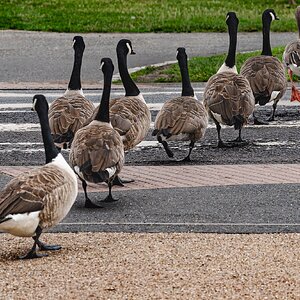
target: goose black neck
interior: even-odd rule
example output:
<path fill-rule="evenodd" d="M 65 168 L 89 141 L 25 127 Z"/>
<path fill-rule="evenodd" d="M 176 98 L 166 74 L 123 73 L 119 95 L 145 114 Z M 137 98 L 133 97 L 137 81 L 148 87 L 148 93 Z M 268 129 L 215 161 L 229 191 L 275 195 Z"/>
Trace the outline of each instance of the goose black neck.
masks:
<path fill-rule="evenodd" d="M 46 160 L 46 164 L 50 162 L 55 158 L 56 158 L 59 153 L 53 141 L 49 124 L 48 113 L 47 111 L 40 111 L 39 110 L 38 115 L 40 121 L 42 136 L 45 152 Z"/>
<path fill-rule="evenodd" d="M 187 57 L 181 57 L 183 56 L 179 57 L 178 61 L 181 74 L 182 82 L 182 96 L 194 96 L 194 91 L 191 85 L 188 69 L 188 66 Z"/>
<path fill-rule="evenodd" d="M 228 27 L 229 37 L 229 47 L 227 56 L 225 60 L 225 65 L 229 67 L 229 68 L 233 68 L 235 65 L 236 48 L 237 42 L 237 27 L 236 25 L 232 25 Z"/>
<path fill-rule="evenodd" d="M 83 51 L 79 49 L 75 49 L 74 57 L 74 61 L 73 68 L 68 87 L 69 90 L 80 90 L 81 88 L 81 67 L 82 63 Z"/>
<path fill-rule="evenodd" d="M 262 31 L 263 35 L 263 49 L 261 55 L 272 56 L 272 52 L 270 42 L 270 29 L 271 21 L 263 19 L 263 27 Z"/>
<path fill-rule="evenodd" d="M 125 95 L 128 96 L 136 96 L 140 94 L 140 91 L 132 79 L 128 71 L 127 62 L 127 56 L 124 52 L 124 51 L 117 49 L 118 66 L 119 72 L 123 85 L 125 89 Z"/>
<path fill-rule="evenodd" d="M 111 88 L 111 84 L 112 80 L 113 72 L 112 70 L 107 70 L 104 74 L 104 83 L 102 96 L 101 101 L 95 120 L 108 123 L 110 122 L 109 113 L 109 101 Z"/>

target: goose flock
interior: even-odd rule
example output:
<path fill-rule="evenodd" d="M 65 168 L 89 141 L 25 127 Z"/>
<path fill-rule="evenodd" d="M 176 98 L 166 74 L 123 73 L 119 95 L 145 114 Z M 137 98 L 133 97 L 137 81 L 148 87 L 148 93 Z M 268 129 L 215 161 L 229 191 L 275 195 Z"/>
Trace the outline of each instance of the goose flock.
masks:
<path fill-rule="evenodd" d="M 142 141 L 150 130 L 151 115 L 143 95 L 129 74 L 127 64 L 127 55 L 135 54 L 130 40 L 121 38 L 116 47 L 119 73 L 125 90 L 125 96 L 115 99 L 110 99 L 111 86 L 114 67 L 111 58 L 102 58 L 100 68 L 104 74 L 103 90 L 100 105 L 95 108 L 91 101 L 85 98 L 82 88 L 80 72 L 85 45 L 82 36 L 75 36 L 73 40 L 74 64 L 68 87 L 64 94 L 52 102 L 50 108 L 44 95 L 34 95 L 33 100 L 33 108 L 38 114 L 46 157 L 44 165 L 18 175 L 7 184 L 0 193 L 0 231 L 23 237 L 33 237 L 34 244 L 28 253 L 19 257 L 24 259 L 41 257 L 47 255 L 36 250 L 60 250 L 60 245 L 47 245 L 40 241 L 41 232 L 58 224 L 68 213 L 77 197 L 78 191 L 77 178 L 81 181 L 85 196 L 85 208 L 101 208 L 89 199 L 87 192 L 88 183 L 107 182 L 109 193 L 104 202 L 117 201 L 112 195 L 112 187 L 116 184 L 122 185 L 135 180 L 122 180 L 119 175 L 125 162 L 125 151 L 129 151 Z M 185 158 L 176 161 L 190 161 L 192 151 L 195 145 L 205 134 L 209 117 L 216 125 L 218 141 L 217 147 L 233 147 L 246 144 L 241 135 L 242 128 L 247 124 L 250 115 L 254 116 L 254 124 L 266 124 L 266 121 L 258 120 L 255 116 L 255 104 L 264 105 L 273 101 L 273 113 L 268 121 L 273 121 L 278 101 L 282 98 L 287 88 L 286 69 L 292 82 L 291 101 L 300 101 L 300 92 L 295 88 L 292 78 L 293 73 L 300 76 L 300 6 L 296 10 L 296 16 L 299 32 L 299 39 L 288 44 L 283 55 L 283 63 L 273 56 L 270 43 L 270 29 L 272 21 L 279 19 L 273 9 L 267 9 L 262 13 L 263 35 L 263 46 L 261 55 L 250 58 L 244 62 L 239 75 L 236 66 L 236 54 L 237 36 L 239 20 L 234 12 L 227 13 L 226 20 L 229 36 L 229 47 L 226 59 L 217 72 L 207 81 L 202 102 L 197 99 L 190 81 L 188 67 L 188 59 L 185 48 L 178 48 L 176 56 L 179 65 L 182 81 L 182 96 L 166 100 L 156 117 L 152 134 L 162 146 L 169 158 L 174 158 L 174 154 L 169 146 L 168 141 L 189 141 L 189 150 Z M 234 141 L 225 142 L 221 139 L 221 125 L 233 126 L 240 133 Z M 68 163 L 60 152 L 68 147 L 70 152 Z"/>

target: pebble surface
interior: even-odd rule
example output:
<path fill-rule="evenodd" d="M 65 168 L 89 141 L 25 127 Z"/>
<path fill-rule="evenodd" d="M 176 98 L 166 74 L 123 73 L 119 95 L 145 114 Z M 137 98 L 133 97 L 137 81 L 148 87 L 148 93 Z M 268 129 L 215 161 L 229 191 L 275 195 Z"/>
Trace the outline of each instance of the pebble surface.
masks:
<path fill-rule="evenodd" d="M 20 261 L 17 256 L 27 252 L 32 246 L 32 239 L 14 237 L 7 234 L 0 234 L 0 299 L 86 299 L 282 299 L 300 299 L 300 234 L 275 234 L 247 235 L 238 234 L 232 235 L 224 234 L 180 233 L 58 233 L 44 233 L 40 239 L 49 244 L 60 244 L 64 247 L 58 252 L 49 252 L 49 256 L 39 259 Z"/>

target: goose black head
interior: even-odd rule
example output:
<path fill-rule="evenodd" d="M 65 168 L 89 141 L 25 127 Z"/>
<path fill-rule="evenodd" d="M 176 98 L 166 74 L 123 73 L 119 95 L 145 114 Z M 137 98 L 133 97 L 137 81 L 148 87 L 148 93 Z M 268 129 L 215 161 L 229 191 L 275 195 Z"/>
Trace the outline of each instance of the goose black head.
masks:
<path fill-rule="evenodd" d="M 126 39 L 122 39 L 118 42 L 117 47 L 117 52 L 120 51 L 122 51 L 125 55 L 129 54 L 134 55 L 132 54 L 136 54 L 133 50 L 132 44 L 130 40 Z"/>
<path fill-rule="evenodd" d="M 276 14 L 274 10 L 272 9 L 267 9 L 263 12 L 262 17 L 263 22 L 265 20 L 270 22 L 270 23 L 275 20 L 279 20 L 279 19 Z"/>
<path fill-rule="evenodd" d="M 239 19 L 237 17 L 235 12 L 228 12 L 226 16 L 226 22 L 227 26 L 233 25 L 237 26 L 239 23 Z"/>
<path fill-rule="evenodd" d="M 32 108 L 33 111 L 38 111 L 36 112 L 43 111 L 47 111 L 48 113 L 49 106 L 47 101 L 44 95 L 38 94 L 39 95 L 35 95 L 32 100 L 33 103 Z"/>
<path fill-rule="evenodd" d="M 112 60 L 109 58 L 103 58 L 101 59 L 100 68 L 102 71 L 104 73 L 110 70 L 111 71 L 113 72 L 114 70 L 114 66 Z"/>
<path fill-rule="evenodd" d="M 75 36 L 73 39 L 73 49 L 76 50 L 76 49 L 81 50 L 83 51 L 85 48 L 85 44 L 82 36 Z"/>
<path fill-rule="evenodd" d="M 187 58 L 186 49 L 183 47 L 179 47 L 177 50 L 176 58 L 178 61 L 180 57 L 182 57 Z"/>

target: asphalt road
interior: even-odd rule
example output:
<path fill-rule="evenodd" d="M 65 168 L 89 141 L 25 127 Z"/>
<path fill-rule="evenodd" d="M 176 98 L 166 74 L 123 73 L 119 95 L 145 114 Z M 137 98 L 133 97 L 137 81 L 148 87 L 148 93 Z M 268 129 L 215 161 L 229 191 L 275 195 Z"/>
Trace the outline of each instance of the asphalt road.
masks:
<path fill-rule="evenodd" d="M 188 188 L 163 188 L 147 190 L 119 190 L 114 192 L 119 201 L 98 210 L 88 210 L 83 208 L 83 195 L 79 194 L 78 199 L 67 217 L 54 231 L 96 231 L 161 232 L 223 232 L 227 233 L 248 232 L 300 232 L 299 183 L 289 184 L 241 184 L 229 186 L 207 186 Z M 73 62 L 72 38 L 75 34 L 70 33 L 66 34 L 14 31 L 0 31 L 0 89 L 0 166 L 21 166 L 40 165 L 44 163 L 44 153 L 36 114 L 30 110 L 32 96 L 37 93 L 44 93 L 50 102 L 62 93 L 68 82 Z M 278 107 L 277 120 L 268 126 L 253 126 L 251 118 L 248 126 L 243 131 L 243 136 L 249 143 L 245 147 L 226 149 L 216 149 L 216 131 L 214 125 L 210 124 L 204 139 L 197 144 L 192 154 L 192 162 L 184 164 L 184 168 L 191 165 L 296 164 L 300 163 L 299 154 L 299 141 L 300 109 L 298 103 L 289 103 L 289 90 Z M 226 52 L 228 47 L 228 33 L 193 33 L 189 34 L 83 34 L 86 45 L 82 69 L 82 81 L 86 96 L 97 104 L 100 98 L 101 77 L 98 63 L 101 57 L 108 56 L 115 60 L 115 46 L 120 38 L 131 38 L 136 55 L 128 58 L 128 66 L 132 68 L 175 60 L 176 48 L 180 46 L 186 47 L 188 56 L 207 55 Z M 126 153 L 126 166 L 167 166 L 179 164 L 169 160 L 163 150 L 153 138 L 150 131 L 144 142 L 132 151 Z M 180 85 L 141 85 L 140 87 L 151 110 L 153 120 L 164 101 L 180 94 Z M 261 49 L 261 33 L 238 33 L 238 52 Z M 283 45 L 297 36 L 293 33 L 271 33 L 272 46 Z M 177 158 L 183 157 L 187 151 L 187 145 L 172 143 L 172 147 Z M 223 128 L 222 133 L 224 140 L 234 139 L 238 134 L 231 128 Z M 271 113 L 271 105 L 257 109 L 259 114 L 264 118 Z M 193 84 L 198 98 L 202 99 L 204 84 Z M 112 98 L 124 93 L 121 86 L 113 86 Z M 96 201 L 104 198 L 105 193 L 91 193 L 91 198 Z M 1 188 L 11 177 L 1 173 L 0 180 Z M 68 153 L 64 151 L 64 156 L 68 158 Z M 27 88 L 34 86 L 36 90 Z M 222 183 L 223 177 L 218 179 Z"/>
<path fill-rule="evenodd" d="M 156 232 L 213 232 L 236 233 L 289 232 L 300 232 L 299 184 L 244 184 L 221 186 L 162 188 L 143 190 L 116 190 L 113 195 L 120 200 L 112 204 L 104 204 L 104 208 L 99 210 L 83 209 L 84 198 L 81 192 L 68 217 L 52 231 L 64 232 L 89 231 Z M 289 90 L 278 107 L 277 120 L 268 126 L 254 126 L 251 119 L 243 134 L 249 144 L 241 148 L 216 149 L 216 128 L 211 122 L 203 140 L 198 143 L 192 155 L 192 162 L 181 166 L 202 165 L 266 164 L 299 163 L 299 127 L 300 121 L 298 104 L 289 102 Z M 44 93 L 50 102 L 64 91 L 60 90 L 33 90 L 19 91 L 1 90 L 0 95 L 0 166 L 21 166 L 40 165 L 44 163 L 44 153 L 36 113 L 30 110 L 32 96 L 36 93 Z M 161 166 L 179 165 L 169 160 L 163 150 L 152 137 L 150 131 L 144 142 L 132 151 L 126 153 L 126 165 Z M 147 103 L 151 109 L 153 121 L 159 108 L 165 100 L 180 93 L 180 85 L 142 86 Z M 177 157 L 183 157 L 187 151 L 187 144 L 172 143 L 172 147 Z M 238 133 L 231 128 L 222 128 L 222 134 L 225 140 L 234 139 Z M 86 95 L 96 104 L 99 100 L 101 90 L 87 90 Z M 91 197 L 95 202 L 106 197 L 106 192 L 92 192 Z M 194 84 L 197 96 L 201 99 L 205 84 Z M 271 111 L 271 106 L 258 108 L 262 117 L 267 117 Z M 0 179 L 0 186 L 4 185 L 11 177 L 1 174 Z M 123 92 L 119 87 L 112 90 L 112 98 Z M 68 152 L 64 150 L 64 156 L 68 159 Z"/>
<path fill-rule="evenodd" d="M 136 55 L 128 57 L 128 68 L 133 68 L 176 60 L 176 48 L 185 47 L 189 57 L 198 56 L 204 56 L 228 52 L 228 33 L 165 33 L 131 34 L 122 33 L 108 34 L 101 34 L 91 33 L 82 35 L 86 45 L 83 59 L 82 72 L 82 81 L 86 84 L 97 84 L 102 77 L 99 71 L 99 65 L 102 57 L 111 57 L 116 65 L 116 56 L 115 49 L 118 41 L 123 38 L 129 38 L 132 42 Z M 43 85 L 50 82 L 53 86 L 61 82 L 66 83 L 69 79 L 73 61 L 72 39 L 76 33 L 53 33 L 14 31 L 0 31 L 0 82 L 16 83 L 25 82 L 38 82 Z M 260 50 L 262 46 L 262 32 L 245 33 L 241 32 L 238 36 L 237 52 L 245 51 Z M 285 45 L 290 41 L 297 38 L 297 33 L 278 33 L 272 32 L 271 37 L 272 47 Z"/>

